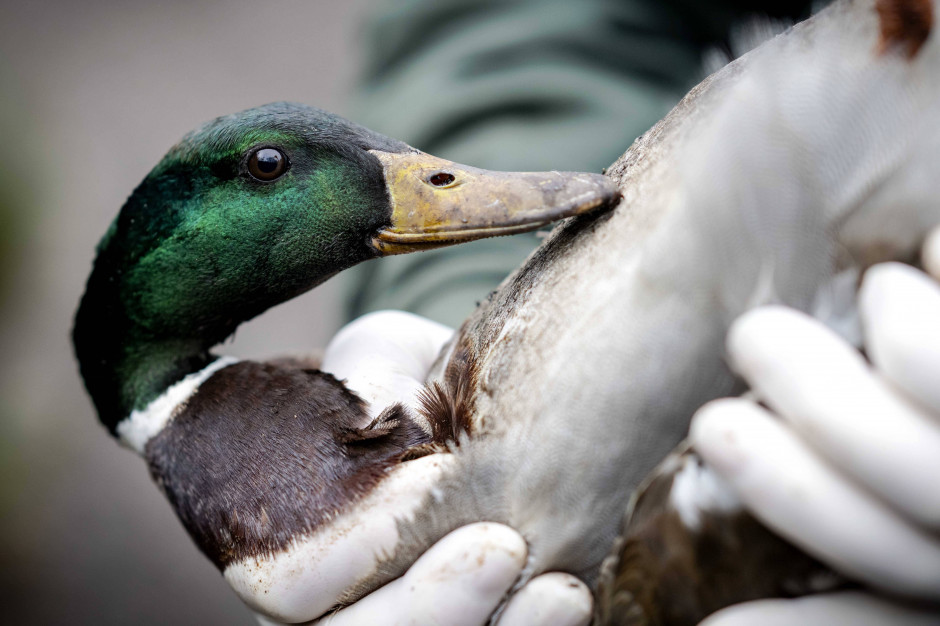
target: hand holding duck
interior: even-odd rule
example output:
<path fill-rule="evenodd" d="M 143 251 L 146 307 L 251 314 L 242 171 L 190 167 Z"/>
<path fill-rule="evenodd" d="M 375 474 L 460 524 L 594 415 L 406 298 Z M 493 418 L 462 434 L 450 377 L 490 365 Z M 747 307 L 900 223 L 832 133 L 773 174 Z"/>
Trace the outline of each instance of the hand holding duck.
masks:
<path fill-rule="evenodd" d="M 937 400 L 936 372 L 940 370 L 940 346 L 935 323 L 940 315 L 940 287 L 924 274 L 905 264 L 882 264 L 869 270 L 862 284 L 859 303 L 870 367 L 853 348 L 820 324 L 794 311 L 776 308 L 754 310 L 735 323 L 728 338 L 728 350 L 735 367 L 774 414 L 747 399 L 721 400 L 703 407 L 692 421 L 691 441 L 704 460 L 729 485 L 751 513 L 770 528 L 830 566 L 835 571 L 890 594 L 935 603 L 940 601 L 940 508 L 936 477 L 940 471 L 940 404 Z M 832 623 L 836 617 L 855 624 L 928 624 L 940 619 L 940 607 L 914 607 L 859 592 L 840 592 L 791 601 L 764 601 L 730 607 L 706 621 L 709 626 L 757 623 Z M 924 247 L 924 265 L 938 279 L 939 230 Z"/>

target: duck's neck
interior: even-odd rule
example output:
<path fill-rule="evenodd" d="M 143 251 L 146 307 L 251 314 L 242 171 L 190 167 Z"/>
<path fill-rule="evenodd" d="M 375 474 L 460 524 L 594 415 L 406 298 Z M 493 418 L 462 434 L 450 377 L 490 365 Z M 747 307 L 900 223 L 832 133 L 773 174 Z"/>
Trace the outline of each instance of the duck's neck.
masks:
<path fill-rule="evenodd" d="M 211 364 L 217 358 L 209 353 L 209 348 L 229 335 L 234 327 L 207 332 L 201 337 L 159 337 L 130 318 L 110 294 L 103 294 L 90 286 L 77 313 L 73 334 L 76 352 L 85 385 L 96 406 L 101 420 L 114 435 L 118 424 L 130 416 L 133 411 L 144 409 L 174 384 Z"/>
<path fill-rule="evenodd" d="M 132 410 L 139 410 L 145 407 L 169 387 L 186 376 L 204 368 L 215 359 L 201 343 L 191 340 L 173 339 L 154 342 L 130 342 L 121 360 L 117 362 L 114 374 L 120 385 L 119 389 L 125 414 Z"/>
<path fill-rule="evenodd" d="M 143 410 L 168 390 L 172 385 L 210 365 L 216 358 L 199 344 L 183 340 L 165 340 L 160 342 L 146 343 L 129 342 L 115 350 L 103 343 L 101 352 L 92 355 L 87 365 L 82 361 L 82 374 L 102 420 L 112 433 L 116 433 L 117 426 L 134 412 Z"/>

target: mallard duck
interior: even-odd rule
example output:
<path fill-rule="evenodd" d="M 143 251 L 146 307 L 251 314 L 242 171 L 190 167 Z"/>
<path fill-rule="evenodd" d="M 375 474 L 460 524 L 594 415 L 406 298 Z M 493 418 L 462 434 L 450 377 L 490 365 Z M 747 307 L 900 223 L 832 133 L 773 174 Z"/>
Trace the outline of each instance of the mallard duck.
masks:
<path fill-rule="evenodd" d="M 249 181 L 252 155 L 279 147 L 255 136 L 230 154 L 228 170 L 200 156 L 183 162 L 199 174 L 181 186 L 173 167 L 202 140 L 215 149 L 232 117 L 198 132 L 172 152 L 134 195 L 103 243 L 76 325 L 76 345 L 88 387 L 106 424 L 147 457 L 152 472 L 197 542 L 247 603 L 288 622 L 320 616 L 343 590 L 350 601 L 402 572 L 421 553 L 451 529 L 482 519 L 503 522 L 523 533 L 531 549 L 523 581 L 540 572 L 562 569 L 594 584 L 615 540 L 631 493 L 682 438 L 694 408 L 740 387 L 721 358 L 727 325 L 744 310 L 765 302 L 781 302 L 819 315 L 851 336 L 854 283 L 861 268 L 885 258 L 911 258 L 926 227 L 940 222 L 940 208 L 926 164 L 936 163 L 940 146 L 933 118 L 938 86 L 917 76 L 938 66 L 938 45 L 878 20 L 873 2 L 841 2 L 706 80 L 607 172 L 625 196 L 622 210 L 581 216 L 563 226 L 477 310 L 443 351 L 427 389 L 423 423 L 396 404 L 372 417 L 341 382 L 298 365 L 212 362 L 207 351 L 243 320 L 354 262 L 378 254 L 367 246 L 391 210 L 380 200 L 377 219 L 356 222 L 357 232 L 331 230 L 330 262 L 314 279 L 304 264 L 303 281 L 273 280 L 268 234 L 244 251 L 233 245 L 230 255 L 246 268 L 223 281 L 213 245 L 181 264 L 150 242 L 163 235 L 173 248 L 212 233 L 200 228 L 177 242 L 171 230 L 182 221 L 134 222 L 155 197 L 210 197 L 214 222 L 226 198 L 247 196 L 201 187 L 199 180 Z M 563 193 L 567 208 L 610 204 L 618 192 L 595 177 L 571 176 L 579 191 Z M 144 291 L 133 272 L 115 270 L 116 260 L 133 258 L 172 269 Z M 383 138 L 343 124 L 341 138 L 354 134 L 354 150 L 401 154 Z M 391 555 L 379 562 L 369 549 L 346 561 L 332 549 L 340 540 L 357 541 Z M 164 297 L 197 275 L 195 294 L 218 293 L 230 299 L 217 309 L 210 298 Z M 247 226 L 269 224 L 263 210 L 237 222 L 221 241 L 244 241 Z M 442 243 L 401 238 L 395 242 L 410 249 Z M 139 229 L 147 240 L 129 245 L 122 240 Z M 290 286 L 272 295 L 271 284 Z"/>
<path fill-rule="evenodd" d="M 368 259 L 534 229 L 564 217 L 611 205 L 620 197 L 615 185 L 599 174 L 488 172 L 438 159 L 316 108 L 279 102 L 213 120 L 177 144 L 134 191 L 103 238 L 75 320 L 73 340 L 84 382 L 104 425 L 125 444 L 145 457 L 153 477 L 200 548 L 222 571 L 259 555 L 274 554 L 368 495 L 402 458 L 425 455 L 428 444 L 443 441 L 445 433 L 420 427 L 403 405 L 392 402 L 375 414 L 339 380 L 302 362 L 254 362 L 214 356 L 209 350 L 234 332 L 240 323 L 315 286 L 344 269 Z M 400 318 L 382 329 L 387 337 L 407 332 Z"/>

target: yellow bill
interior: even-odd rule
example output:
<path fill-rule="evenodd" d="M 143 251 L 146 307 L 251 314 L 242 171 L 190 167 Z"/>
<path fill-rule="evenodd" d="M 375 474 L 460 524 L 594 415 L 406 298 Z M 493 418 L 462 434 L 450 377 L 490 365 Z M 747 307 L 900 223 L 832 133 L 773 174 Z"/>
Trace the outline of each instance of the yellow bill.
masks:
<path fill-rule="evenodd" d="M 598 174 L 566 172 L 502 172 L 485 170 L 462 165 L 417 151 L 409 153 L 392 153 L 373 150 L 372 153 L 382 162 L 392 207 L 391 226 L 379 231 L 371 243 L 383 255 L 401 254 L 488 237 L 513 234 L 533 230 L 560 219 L 616 204 L 621 194 L 612 180 Z"/>

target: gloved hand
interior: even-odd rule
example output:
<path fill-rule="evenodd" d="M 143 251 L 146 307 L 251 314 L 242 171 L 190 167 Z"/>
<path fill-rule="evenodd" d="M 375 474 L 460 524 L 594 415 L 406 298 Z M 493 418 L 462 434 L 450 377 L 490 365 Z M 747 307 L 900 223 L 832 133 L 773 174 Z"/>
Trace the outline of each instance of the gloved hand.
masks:
<path fill-rule="evenodd" d="M 940 288 L 934 280 L 910 266 L 890 263 L 872 267 L 864 277 L 859 299 L 868 364 L 857 351 L 814 320 L 789 309 L 770 307 L 751 311 L 736 322 L 729 333 L 728 348 L 732 364 L 770 411 L 746 399 L 724 399 L 706 405 L 694 417 L 690 435 L 697 453 L 733 486 L 750 511 L 770 528 L 842 574 L 882 591 L 930 603 L 940 603 L 940 325 Z M 769 600 L 740 604 L 714 614 L 702 623 L 708 626 L 734 626 L 748 624 L 940 624 L 940 604 L 916 607 L 861 591 L 823 594 L 794 600 Z M 940 278 L 940 231 L 936 231 L 924 248 L 924 264 L 935 278 Z"/>
<path fill-rule="evenodd" d="M 482 522 L 463 527 L 449 534 L 427 551 L 403 576 L 335 614 L 315 621 L 316 625 L 347 626 L 366 624 L 381 626 L 405 625 L 484 626 L 520 573 L 527 555 L 525 541 L 517 532 L 500 524 Z M 588 588 L 573 576 L 561 573 L 549 573 L 535 578 L 512 597 L 499 622 L 500 626 L 584 626 L 590 621 L 592 602 Z"/>
<path fill-rule="evenodd" d="M 432 546 L 404 575 L 340 611 L 311 622 L 319 626 L 357 626 L 363 624 L 378 626 L 484 626 L 520 574 L 525 562 L 527 551 L 524 539 L 509 527 L 494 523 L 482 522 L 457 529 Z M 565 573 L 549 573 L 534 578 L 511 598 L 499 621 L 500 626 L 584 626 L 590 621 L 592 604 L 591 592 L 579 579 Z M 258 615 L 259 623 L 272 625 L 278 623 Z"/>

